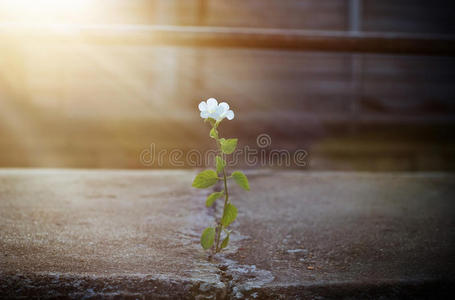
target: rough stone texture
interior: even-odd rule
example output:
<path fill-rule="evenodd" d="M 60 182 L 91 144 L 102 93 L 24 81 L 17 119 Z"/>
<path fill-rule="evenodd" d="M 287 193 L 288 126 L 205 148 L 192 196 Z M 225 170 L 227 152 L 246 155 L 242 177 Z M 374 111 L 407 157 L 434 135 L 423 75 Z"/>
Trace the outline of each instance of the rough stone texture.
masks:
<path fill-rule="evenodd" d="M 338 173 L 263 170 L 248 172 L 252 191 L 247 193 L 232 185 L 232 200 L 239 210 L 229 248 L 210 263 L 199 245 L 199 235 L 203 228 L 213 223 L 222 206 L 221 201 L 216 209 L 204 207 L 205 197 L 212 190 L 198 190 L 190 187 L 196 171 L 104 171 L 64 170 L 11 170 L 0 170 L 0 295 L 9 298 L 28 296 L 86 298 L 109 297 L 142 298 L 319 298 L 438 298 L 452 292 L 455 278 L 455 175 L 444 173 Z"/>

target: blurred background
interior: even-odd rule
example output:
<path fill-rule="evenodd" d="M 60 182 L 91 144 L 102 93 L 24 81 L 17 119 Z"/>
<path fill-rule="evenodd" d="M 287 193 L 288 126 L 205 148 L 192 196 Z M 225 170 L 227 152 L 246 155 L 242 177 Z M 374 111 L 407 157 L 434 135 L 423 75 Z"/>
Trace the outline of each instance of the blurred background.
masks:
<path fill-rule="evenodd" d="M 117 168 L 175 168 L 171 163 L 144 165 L 139 158 L 141 152 L 153 143 L 157 149 L 206 150 L 214 147 L 208 136 L 208 127 L 200 119 L 196 104 L 211 97 L 228 102 L 236 113 L 234 121 L 222 122 L 221 135 L 239 137 L 241 146 L 257 147 L 256 136 L 267 132 L 273 143 L 266 149 L 307 150 L 307 165 L 291 167 L 310 170 L 419 171 L 455 171 L 455 53 L 452 53 L 455 30 L 454 6 L 451 1 L 384 0 L 125 0 L 2 0 L 0 4 L 0 167 Z M 275 38 L 289 33 L 321 43 L 316 47 L 302 45 L 289 38 L 283 48 L 278 41 L 266 47 L 259 36 L 238 45 L 235 38 L 237 32 L 272 33 Z M 201 27 L 216 38 L 211 42 L 198 42 L 191 33 Z M 367 47 L 353 47 L 349 39 L 354 37 L 356 45 L 367 44 L 371 35 L 381 41 Z M 220 26 L 226 29 L 234 41 L 216 39 Z M 166 30 L 171 30 L 174 38 L 166 37 Z"/>

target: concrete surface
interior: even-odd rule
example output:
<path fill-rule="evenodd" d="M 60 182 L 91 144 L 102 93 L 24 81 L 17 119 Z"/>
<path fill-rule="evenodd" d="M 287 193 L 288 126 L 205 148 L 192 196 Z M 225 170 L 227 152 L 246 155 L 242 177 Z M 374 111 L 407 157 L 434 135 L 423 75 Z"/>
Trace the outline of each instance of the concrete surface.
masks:
<path fill-rule="evenodd" d="M 232 201 L 240 209 L 229 248 L 210 263 L 199 245 L 199 233 L 208 225 L 214 222 L 215 210 L 204 206 L 206 196 L 210 191 L 191 188 L 191 182 L 197 171 L 122 171 L 38 170 L 0 169 L 0 295 L 6 298 L 38 296 L 45 298 L 61 297 L 80 298 L 194 298 L 198 299 L 267 298 L 282 299 L 371 298 L 442 298 L 453 292 L 455 273 L 455 173 L 344 173 L 261 170 L 248 173 L 252 192 L 247 193 L 236 187 L 232 188 Z"/>

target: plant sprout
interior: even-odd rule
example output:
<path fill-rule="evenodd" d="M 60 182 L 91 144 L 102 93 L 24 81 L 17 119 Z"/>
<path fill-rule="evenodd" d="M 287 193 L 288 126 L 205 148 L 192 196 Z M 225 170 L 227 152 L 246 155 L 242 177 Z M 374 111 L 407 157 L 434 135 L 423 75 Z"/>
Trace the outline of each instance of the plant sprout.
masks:
<path fill-rule="evenodd" d="M 234 113 L 226 102 L 218 103 L 216 99 L 210 97 L 207 102 L 203 101 L 199 104 L 200 116 L 211 125 L 209 136 L 216 141 L 219 152 L 216 157 L 216 170 L 207 169 L 197 174 L 193 182 L 192 186 L 196 188 L 208 188 L 214 185 L 219 181 L 223 181 L 223 190 L 211 193 L 206 200 L 206 206 L 211 207 L 217 199 L 224 198 L 224 203 L 223 212 L 221 216 L 217 221 L 214 227 L 208 227 L 203 230 L 200 241 L 202 246 L 205 250 L 211 250 L 212 254 L 216 254 L 228 246 L 231 231 L 227 229 L 231 223 L 236 219 L 237 213 L 237 209 L 231 202 L 229 198 L 228 185 L 228 179 L 233 179 L 239 186 L 248 191 L 250 190 L 247 177 L 240 171 L 233 172 L 227 177 L 225 156 L 231 154 L 235 151 L 237 144 L 237 138 L 231 138 L 227 139 L 219 137 L 218 127 L 222 120 L 226 118 L 231 121 L 234 117 Z"/>

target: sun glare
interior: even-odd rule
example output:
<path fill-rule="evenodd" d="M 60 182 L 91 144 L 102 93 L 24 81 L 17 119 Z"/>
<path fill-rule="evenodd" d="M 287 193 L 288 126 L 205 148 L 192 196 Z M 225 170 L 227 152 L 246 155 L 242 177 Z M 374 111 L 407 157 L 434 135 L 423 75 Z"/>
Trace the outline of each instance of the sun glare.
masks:
<path fill-rule="evenodd" d="M 0 2 L 0 15 L 4 22 L 11 22 L 32 24 L 76 23 L 82 23 L 93 16 L 96 1 L 92 0 L 4 0 Z"/>

